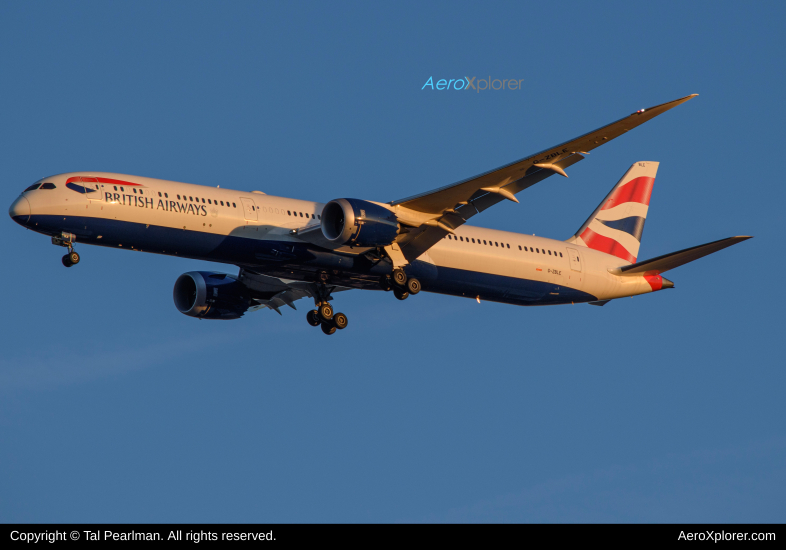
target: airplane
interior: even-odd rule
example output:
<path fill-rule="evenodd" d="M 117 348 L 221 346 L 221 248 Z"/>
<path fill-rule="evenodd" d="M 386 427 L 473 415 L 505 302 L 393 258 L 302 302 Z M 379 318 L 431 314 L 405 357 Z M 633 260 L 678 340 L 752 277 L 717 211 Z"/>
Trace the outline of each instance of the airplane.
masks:
<path fill-rule="evenodd" d="M 52 243 L 68 249 L 61 262 L 68 268 L 81 262 L 74 245 L 80 243 L 231 264 L 239 268 L 238 274 L 201 271 L 184 272 L 175 282 L 172 299 L 180 313 L 200 319 L 238 319 L 247 312 L 267 308 L 278 312 L 302 298 L 313 298 L 315 308 L 307 311 L 307 322 L 329 335 L 348 326 L 348 316 L 332 309 L 333 293 L 354 289 L 390 291 L 401 301 L 422 291 L 524 306 L 587 303 L 600 306 L 616 299 L 675 287 L 662 273 L 752 237 L 734 236 L 643 261 L 637 259 L 658 162 L 634 162 L 577 232 L 565 241 L 471 226 L 465 222 L 506 199 L 518 203 L 516 194 L 553 175 L 567 176 L 566 169 L 587 157 L 588 152 L 698 95 L 692 95 L 636 112 L 596 130 L 483 174 L 426 193 L 388 202 L 341 198 L 321 203 L 243 191 L 105 172 L 71 172 L 43 178 L 24 190 L 9 208 L 10 217 L 21 226 L 51 237 Z"/>

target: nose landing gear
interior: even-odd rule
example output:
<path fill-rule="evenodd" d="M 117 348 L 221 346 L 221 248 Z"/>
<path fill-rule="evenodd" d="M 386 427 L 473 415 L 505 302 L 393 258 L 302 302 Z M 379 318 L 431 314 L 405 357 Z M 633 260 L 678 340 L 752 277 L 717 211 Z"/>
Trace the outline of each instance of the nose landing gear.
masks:
<path fill-rule="evenodd" d="M 76 236 L 71 233 L 63 232 L 59 237 L 52 237 L 52 243 L 58 246 L 66 247 L 68 249 L 68 253 L 61 258 L 62 264 L 66 267 L 70 267 L 79 263 L 80 257 L 78 253 L 74 249 L 74 244 L 76 240 Z"/>
<path fill-rule="evenodd" d="M 61 260 L 63 265 L 66 267 L 70 267 L 79 263 L 80 259 L 79 254 L 72 249 L 69 253 L 63 256 Z"/>

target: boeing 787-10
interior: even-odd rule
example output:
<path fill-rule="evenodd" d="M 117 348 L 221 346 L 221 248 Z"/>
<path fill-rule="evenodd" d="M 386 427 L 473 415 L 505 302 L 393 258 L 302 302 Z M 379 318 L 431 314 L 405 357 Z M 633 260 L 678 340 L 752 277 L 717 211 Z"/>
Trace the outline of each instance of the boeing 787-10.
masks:
<path fill-rule="evenodd" d="M 347 316 L 332 309 L 333 292 L 352 289 L 392 291 L 399 301 L 423 291 L 518 305 L 605 304 L 610 300 L 672 288 L 674 283 L 661 276 L 664 272 L 751 237 L 732 237 L 643 261 L 637 258 L 658 162 L 634 162 L 577 232 L 565 241 L 470 226 L 466 222 L 503 200 L 518 202 L 517 194 L 554 174 L 567 177 L 566 171 L 592 150 L 664 112 L 696 96 L 692 95 L 635 113 L 592 132 L 475 177 L 422 194 L 388 202 L 341 197 L 326 204 L 271 195 L 104 172 L 74 172 L 43 178 L 23 191 L 10 207 L 10 216 L 22 226 L 51 237 L 53 243 L 69 249 L 61 262 L 68 268 L 81 262 L 74 245 L 87 244 L 232 264 L 240 268 L 237 274 L 195 271 L 182 274 L 174 284 L 174 304 L 181 313 L 201 319 L 238 319 L 249 311 L 267 307 L 278 312 L 302 298 L 312 298 L 316 307 L 307 312 L 307 321 L 329 335 L 348 326 Z"/>

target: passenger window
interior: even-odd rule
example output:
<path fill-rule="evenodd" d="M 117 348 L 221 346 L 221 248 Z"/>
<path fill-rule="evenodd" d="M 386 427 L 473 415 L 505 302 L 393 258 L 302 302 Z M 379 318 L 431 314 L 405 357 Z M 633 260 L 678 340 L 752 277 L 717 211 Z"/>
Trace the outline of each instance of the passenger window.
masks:
<path fill-rule="evenodd" d="M 535 249 L 537 253 L 538 253 L 541 251 L 537 248 Z"/>
<path fill-rule="evenodd" d="M 562 253 L 560 251 L 559 256 L 562 257 L 563 257 Z"/>
<path fill-rule="evenodd" d="M 205 199 L 203 197 L 201 200 L 202 203 L 205 203 Z"/>
<path fill-rule="evenodd" d="M 211 199 L 208 199 L 208 204 L 212 204 Z"/>
<path fill-rule="evenodd" d="M 549 249 L 548 254 L 551 255 L 552 255 L 551 251 Z"/>
<path fill-rule="evenodd" d="M 311 217 L 313 219 L 315 219 L 315 216 L 312 212 Z"/>
<path fill-rule="evenodd" d="M 317 219 L 321 220 L 321 215 L 317 215 Z"/>
<path fill-rule="evenodd" d="M 162 196 L 161 192 L 158 192 L 158 196 L 161 197 L 162 197 Z"/>
<path fill-rule="evenodd" d="M 463 242 L 463 236 L 461 236 L 460 235 L 459 240 Z"/>
<path fill-rule="evenodd" d="M 193 197 L 189 196 L 189 200 L 193 202 Z"/>
<path fill-rule="evenodd" d="M 220 201 L 221 206 L 224 206 L 224 201 Z"/>
<path fill-rule="evenodd" d="M 302 218 L 303 217 L 303 213 L 301 212 L 299 212 L 300 217 Z"/>
<path fill-rule="evenodd" d="M 494 245 L 498 247 L 499 245 L 497 242 L 493 243 L 496 244 Z"/>
<path fill-rule="evenodd" d="M 509 243 L 508 245 L 507 243 L 506 245 L 509 250 L 510 246 Z"/>
<path fill-rule="evenodd" d="M 43 189 L 48 190 L 54 189 L 56 188 L 55 184 L 51 183 L 43 183 L 40 188 L 40 189 L 45 190 Z"/>
<path fill-rule="evenodd" d="M 232 202 L 233 209 L 234 208 L 236 208 L 236 203 Z"/>
<path fill-rule="evenodd" d="M 121 186 L 120 189 L 121 192 L 124 192 L 124 187 Z"/>
<path fill-rule="evenodd" d="M 291 211 L 288 210 L 287 212 L 289 216 L 290 215 L 291 217 Z"/>
<path fill-rule="evenodd" d="M 136 188 L 133 188 L 133 191 L 136 195 L 137 191 Z"/>
<path fill-rule="evenodd" d="M 164 194 L 165 198 L 168 198 L 168 193 L 165 192 Z"/>
<path fill-rule="evenodd" d="M 114 190 L 117 191 L 118 191 L 118 190 L 117 186 L 114 186 Z"/>

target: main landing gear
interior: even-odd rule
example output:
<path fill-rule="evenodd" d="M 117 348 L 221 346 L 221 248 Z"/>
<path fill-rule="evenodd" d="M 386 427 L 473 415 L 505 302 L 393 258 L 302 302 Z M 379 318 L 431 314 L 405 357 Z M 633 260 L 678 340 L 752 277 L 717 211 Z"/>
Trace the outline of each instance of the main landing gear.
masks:
<path fill-rule="evenodd" d="M 327 335 L 332 335 L 338 330 L 344 330 L 348 325 L 348 317 L 343 313 L 334 313 L 333 307 L 329 302 L 332 298 L 330 291 L 326 285 L 327 277 L 319 276 L 319 282 L 316 286 L 317 294 L 314 299 L 317 309 L 307 312 L 307 320 L 310 325 L 315 327 L 320 326 L 323 332 Z"/>
<path fill-rule="evenodd" d="M 74 249 L 74 243 L 76 239 L 75 235 L 63 231 L 59 237 L 52 237 L 52 243 L 58 246 L 66 247 L 68 249 L 68 253 L 62 257 L 62 264 L 66 267 L 70 267 L 79 263 L 80 257 L 78 253 Z"/>
<path fill-rule="evenodd" d="M 404 300 L 410 296 L 419 293 L 422 287 L 418 279 L 414 278 L 408 278 L 405 272 L 401 268 L 393 270 L 392 275 L 385 275 L 380 278 L 380 285 L 383 290 L 388 291 L 392 290 L 395 296 L 399 300 Z"/>

